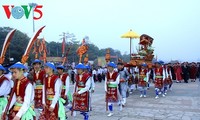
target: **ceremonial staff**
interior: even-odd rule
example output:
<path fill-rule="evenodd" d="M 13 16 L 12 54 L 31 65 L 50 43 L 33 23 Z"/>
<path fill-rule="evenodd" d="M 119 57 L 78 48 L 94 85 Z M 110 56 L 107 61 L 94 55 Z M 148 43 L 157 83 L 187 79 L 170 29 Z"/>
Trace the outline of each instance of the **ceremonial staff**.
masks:
<path fill-rule="evenodd" d="M 45 39 L 43 38 L 42 42 L 43 54 L 43 60 L 45 64 L 47 61 L 46 56 L 47 58 L 46 54 L 47 56 L 47 51 Z"/>
<path fill-rule="evenodd" d="M 62 65 L 64 66 L 65 62 L 67 61 L 67 57 L 71 48 L 72 48 L 72 46 L 68 48 L 66 52 L 64 59 L 63 57 Z"/>
<path fill-rule="evenodd" d="M 75 105 L 74 100 L 75 102 L 76 97 L 77 96 L 73 95 L 72 107 L 71 112 L 71 117 L 73 114 Z M 75 86 L 75 91 L 73 92 L 76 92 L 77 88 L 76 84 Z"/>
<path fill-rule="evenodd" d="M 0 64 L 4 64 L 3 63 L 5 59 L 5 55 L 8 47 L 13 36 L 16 31 L 16 29 L 14 29 L 10 31 L 7 35 L 4 42 L 1 53 L 0 60 Z M 7 113 L 11 102 L 11 98 L 10 100 L 9 98 L 8 103 L 3 114 L 2 115 L 2 120 L 5 120 L 6 118 Z M 11 92 L 10 97 L 12 97 L 14 93 L 14 91 L 12 88 Z M 13 83 L 16 84 L 16 82 Z M 16 86 L 15 84 L 14 86 Z"/>
<path fill-rule="evenodd" d="M 45 26 L 42 27 L 36 32 L 35 33 L 31 39 L 30 40 L 27 47 L 25 52 L 21 60 L 21 61 L 23 64 L 26 63 L 27 59 L 28 60 L 30 52 L 33 46 L 37 39 L 37 38 L 42 31 Z M 43 55 L 44 54 L 43 56 L 44 58 L 44 62 L 46 62 L 46 46 L 44 44 L 45 42 L 44 38 L 42 42 L 43 42 L 42 45 L 43 43 L 43 47 L 45 47 L 43 53 L 44 51 Z M 45 104 L 43 109 L 46 110 Z M 46 93 L 45 96 L 46 98 Z M 46 99 L 45 100 L 46 102 Z"/>
<path fill-rule="evenodd" d="M 29 58 L 29 54 L 33 45 L 34 45 L 34 43 L 37 39 L 37 38 L 42 31 L 45 26 L 42 27 L 36 32 L 35 33 L 31 39 L 30 40 L 27 47 L 25 52 L 21 60 L 22 63 L 24 64 L 27 60 Z"/>
<path fill-rule="evenodd" d="M 15 90 L 17 86 L 17 81 L 16 80 L 14 81 L 13 79 L 14 85 L 11 91 L 8 101 L 8 103 L 2 117 L 2 120 L 6 120 L 6 117 L 9 110 L 9 107 L 11 103 L 12 98 L 14 94 Z"/>
<path fill-rule="evenodd" d="M 40 117 L 41 119 L 45 119 L 50 118 L 49 114 L 44 114 L 47 113 L 48 113 L 49 110 L 48 109 L 46 105 L 46 103 L 45 104 L 43 106 L 44 112 L 42 112 Z M 46 46 L 44 38 L 42 41 L 43 49 L 43 57 L 44 63 L 48 62 L 46 60 L 46 52 L 47 54 L 46 50 Z M 44 90 L 46 90 L 45 79 L 46 78 L 43 78 Z M 46 102 L 47 100 L 47 92 L 45 92 L 45 97 L 44 95 L 45 101 Z"/>
<path fill-rule="evenodd" d="M 47 62 L 46 57 L 47 52 L 46 48 L 46 44 L 44 39 L 42 40 L 43 50 L 43 58 L 44 64 Z M 43 105 L 44 113 L 48 113 L 48 107 L 47 109 L 46 102 L 44 106 Z M 43 78 L 44 90 L 46 90 L 45 79 L 46 78 Z M 46 118 L 50 118 L 49 114 L 45 114 L 45 118 L 48 119 Z M 45 91 L 45 103 L 47 100 L 47 94 Z"/>
<path fill-rule="evenodd" d="M 73 115 L 75 104 L 74 102 L 76 98 L 77 97 L 73 94 L 72 106 L 71 113 L 71 117 Z M 77 90 L 77 86 L 76 83 L 77 85 L 77 81 L 75 84 L 75 88 L 74 92 L 78 91 Z M 77 52 L 77 54 L 78 54 L 78 53 Z"/>
<path fill-rule="evenodd" d="M 44 106 L 43 105 L 44 113 L 48 113 L 49 110 L 48 109 L 46 105 L 46 102 Z M 50 117 L 49 114 L 42 114 L 44 115 L 46 119 Z M 45 92 L 45 103 L 47 100 L 47 93 Z M 43 82 L 45 84 L 45 78 L 44 77 Z M 46 84 L 45 86 L 44 84 L 44 88 L 46 91 Z"/>
<path fill-rule="evenodd" d="M 23 64 L 26 63 L 27 60 L 29 56 L 29 54 L 31 50 L 32 46 L 39 35 L 42 31 L 42 29 L 46 26 L 44 26 L 40 28 L 34 35 L 30 40 L 27 47 L 25 52 L 21 60 L 21 61 Z M 12 98 L 14 94 L 15 88 L 16 90 L 17 83 L 16 81 L 12 81 L 14 82 L 14 85 L 11 91 L 10 97 L 9 97 L 7 106 L 6 107 L 5 111 L 2 117 L 3 120 L 6 120 L 6 116 L 9 110 L 9 107 L 11 103 Z M 5 47 L 4 49 L 8 49 L 7 48 L 9 44 L 9 40 L 10 41 L 13 35 L 16 30 L 12 30 L 8 35 L 9 35 L 6 40 Z M 4 50 L 2 55 L 4 56 L 2 57 L 4 61 L 5 50 Z"/>
<path fill-rule="evenodd" d="M 85 39 L 83 39 L 82 42 L 81 46 L 79 46 L 76 52 L 79 56 L 79 63 L 81 63 L 82 57 L 88 50 L 88 45 L 86 43 Z"/>
<path fill-rule="evenodd" d="M 7 35 L 4 42 L 1 53 L 0 60 L 0 64 L 3 64 L 5 57 L 6 52 L 12 38 L 16 30 L 17 29 L 14 29 L 10 31 Z"/>
<path fill-rule="evenodd" d="M 105 99 L 106 99 L 106 111 L 108 111 L 108 99 L 107 99 L 107 92 L 105 93 Z M 106 86 L 109 86 L 106 84 Z M 108 87 L 107 87 L 108 88 Z"/>
<path fill-rule="evenodd" d="M 110 52 L 109 47 L 106 51 L 105 59 L 107 64 L 110 62 Z M 108 103 L 107 96 L 107 92 L 105 93 L 106 105 L 106 111 L 108 111 Z M 108 87 L 106 83 L 107 89 Z"/>

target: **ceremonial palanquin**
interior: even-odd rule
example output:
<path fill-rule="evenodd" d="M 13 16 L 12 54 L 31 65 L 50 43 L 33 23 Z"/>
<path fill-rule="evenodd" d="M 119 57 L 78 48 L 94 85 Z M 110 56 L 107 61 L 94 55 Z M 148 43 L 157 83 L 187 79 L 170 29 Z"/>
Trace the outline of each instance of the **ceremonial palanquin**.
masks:
<path fill-rule="evenodd" d="M 137 48 L 137 52 L 139 53 L 135 54 L 131 54 L 131 56 L 130 65 L 137 66 L 135 65 L 139 65 L 145 62 L 146 63 L 147 63 L 149 67 L 152 67 L 152 61 L 154 56 L 153 54 L 154 50 L 152 46 L 153 40 L 153 38 L 148 35 L 144 34 L 140 36 L 139 48 Z"/>

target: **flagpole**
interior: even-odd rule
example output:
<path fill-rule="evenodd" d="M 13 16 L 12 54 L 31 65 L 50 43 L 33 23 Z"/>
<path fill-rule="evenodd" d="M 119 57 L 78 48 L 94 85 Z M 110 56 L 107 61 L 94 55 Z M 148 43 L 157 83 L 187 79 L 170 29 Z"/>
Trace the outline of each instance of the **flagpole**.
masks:
<path fill-rule="evenodd" d="M 34 14 L 34 10 L 37 5 L 37 3 L 29 3 L 29 6 L 32 7 L 32 13 L 33 17 L 32 15 L 33 25 L 33 34 L 35 31 L 35 27 Z"/>

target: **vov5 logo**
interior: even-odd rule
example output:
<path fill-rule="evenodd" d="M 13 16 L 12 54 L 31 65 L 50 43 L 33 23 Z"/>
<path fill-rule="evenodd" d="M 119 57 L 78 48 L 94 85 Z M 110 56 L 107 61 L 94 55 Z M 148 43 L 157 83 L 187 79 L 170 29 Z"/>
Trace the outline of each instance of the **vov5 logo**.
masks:
<path fill-rule="evenodd" d="M 42 10 L 43 5 L 37 5 L 34 7 L 31 5 L 23 5 L 19 6 L 9 5 L 2 5 L 2 6 L 4 9 L 6 15 L 9 20 L 12 14 L 12 17 L 16 19 L 21 19 L 24 15 L 26 19 L 28 19 L 32 10 L 33 10 L 34 14 L 33 12 L 34 15 L 33 18 L 34 20 L 38 20 L 42 18 L 43 14 L 41 8 Z M 35 17 L 35 13 L 37 14 Z"/>

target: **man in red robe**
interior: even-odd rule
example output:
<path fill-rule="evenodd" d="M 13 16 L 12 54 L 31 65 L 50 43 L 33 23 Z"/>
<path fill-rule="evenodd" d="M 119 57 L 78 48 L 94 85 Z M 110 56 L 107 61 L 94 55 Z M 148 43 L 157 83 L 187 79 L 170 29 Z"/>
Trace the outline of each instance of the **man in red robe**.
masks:
<path fill-rule="evenodd" d="M 197 71 L 197 67 L 193 61 L 193 64 L 192 62 L 189 70 L 189 73 L 191 81 L 191 82 L 195 82 L 196 78 Z"/>
<path fill-rule="evenodd" d="M 182 70 L 181 65 L 182 64 L 178 63 L 175 65 L 175 69 L 176 81 L 177 83 L 181 83 L 182 79 Z"/>

